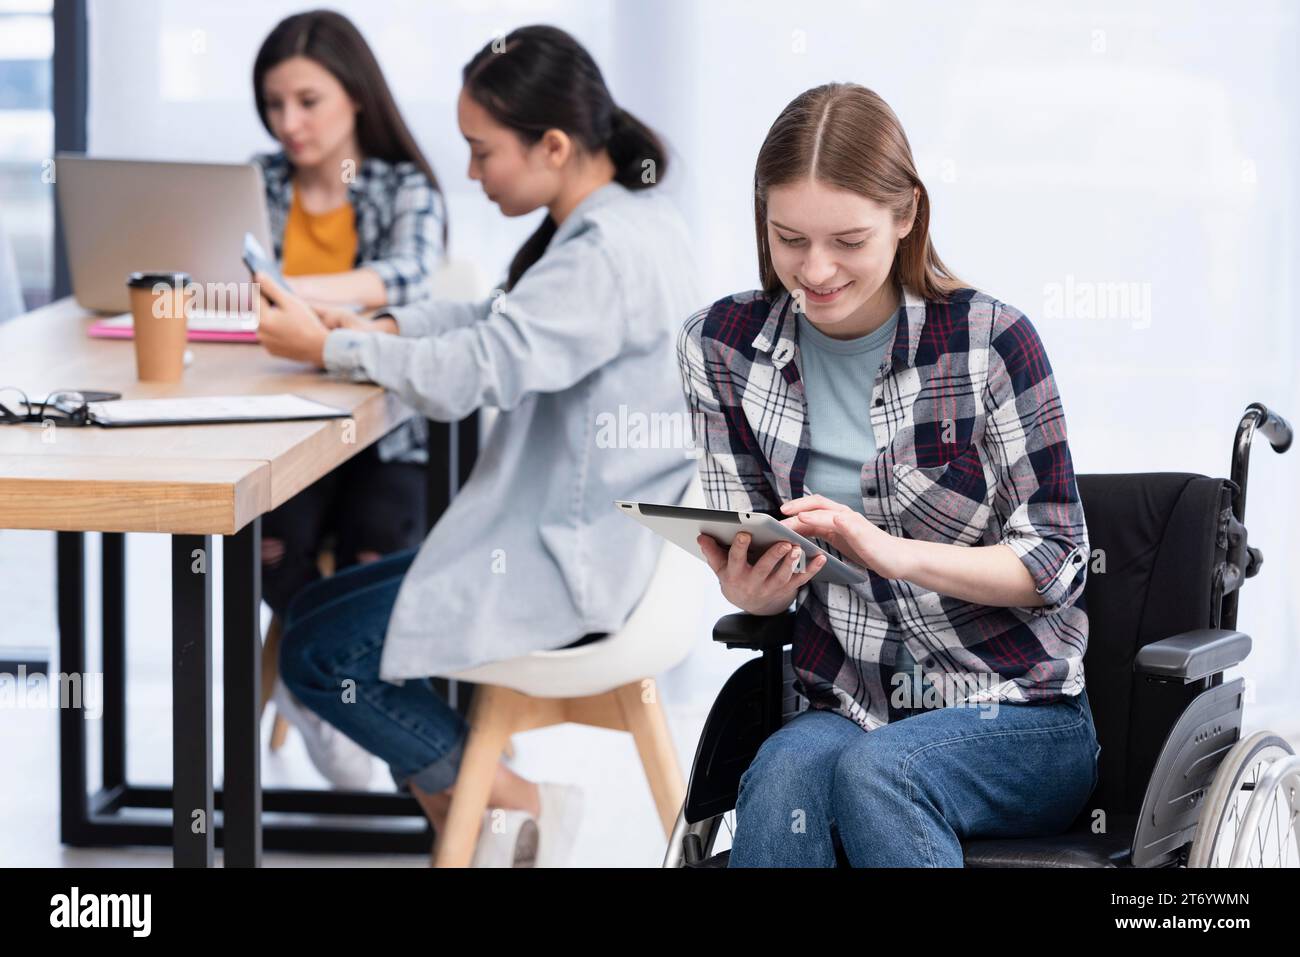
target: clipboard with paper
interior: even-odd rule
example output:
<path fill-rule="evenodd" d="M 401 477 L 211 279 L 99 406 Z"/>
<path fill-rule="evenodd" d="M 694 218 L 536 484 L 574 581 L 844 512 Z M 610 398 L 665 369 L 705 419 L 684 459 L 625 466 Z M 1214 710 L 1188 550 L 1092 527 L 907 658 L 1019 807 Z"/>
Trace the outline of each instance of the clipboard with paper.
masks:
<path fill-rule="evenodd" d="M 86 424 L 108 428 L 197 424 L 221 424 L 347 418 L 351 413 L 295 394 L 280 393 L 267 395 L 211 396 L 146 399 L 126 399 L 86 403 Z"/>

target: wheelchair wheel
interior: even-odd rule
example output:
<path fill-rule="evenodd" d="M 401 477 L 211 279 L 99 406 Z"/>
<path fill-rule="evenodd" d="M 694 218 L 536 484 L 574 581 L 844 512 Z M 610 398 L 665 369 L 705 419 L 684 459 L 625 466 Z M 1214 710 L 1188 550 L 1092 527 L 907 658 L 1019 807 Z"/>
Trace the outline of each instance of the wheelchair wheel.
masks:
<path fill-rule="evenodd" d="M 1268 866 L 1281 867 L 1300 866 L 1300 848 L 1297 844 L 1297 832 L 1295 775 L 1268 778 L 1269 770 L 1275 765 L 1284 770 L 1295 756 L 1289 744 L 1272 732 L 1260 731 L 1238 742 L 1221 763 L 1212 782 L 1200 815 L 1188 860 L 1188 867 Z M 1231 862 L 1237 858 L 1254 862 L 1235 865 Z M 1285 789 L 1291 780 L 1289 797 Z"/>
<path fill-rule="evenodd" d="M 725 829 L 730 836 L 734 834 L 735 810 L 689 825 L 684 819 L 684 808 L 679 813 L 667 850 L 663 864 L 664 868 L 683 868 L 688 866 L 688 859 L 692 865 L 702 864 L 712 856 L 719 833 Z M 692 849 L 689 860 L 687 853 L 688 846 Z"/>
<path fill-rule="evenodd" d="M 1266 769 L 1248 806 L 1230 861 L 1230 867 L 1300 867 L 1300 756 L 1292 755 L 1275 761 Z"/>

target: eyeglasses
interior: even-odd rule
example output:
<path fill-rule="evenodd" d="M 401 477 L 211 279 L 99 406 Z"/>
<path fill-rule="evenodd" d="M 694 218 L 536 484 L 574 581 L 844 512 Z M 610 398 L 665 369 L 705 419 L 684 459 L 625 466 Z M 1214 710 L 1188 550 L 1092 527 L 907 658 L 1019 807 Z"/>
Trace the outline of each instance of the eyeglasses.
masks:
<path fill-rule="evenodd" d="M 33 404 L 24 391 L 15 387 L 0 387 L 0 423 L 8 424 L 53 422 L 71 426 L 83 426 L 87 424 L 89 413 L 87 398 L 80 391 L 70 390 L 53 391 L 41 402 Z M 15 408 L 11 408 L 3 402 L 3 393 L 16 393 L 22 398 L 17 402 L 10 401 Z"/>

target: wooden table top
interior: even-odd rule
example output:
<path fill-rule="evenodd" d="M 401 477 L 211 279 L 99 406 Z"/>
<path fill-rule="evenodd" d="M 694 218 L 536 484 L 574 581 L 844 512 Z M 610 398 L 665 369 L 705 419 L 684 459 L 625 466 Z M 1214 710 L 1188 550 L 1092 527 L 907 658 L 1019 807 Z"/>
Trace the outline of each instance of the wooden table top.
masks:
<path fill-rule="evenodd" d="M 133 341 L 90 338 L 84 330 L 97 318 L 68 298 L 0 325 L 0 385 L 21 387 L 34 402 L 59 389 L 116 391 L 128 398 L 294 393 L 352 412 L 352 419 L 111 429 L 0 424 L 0 528 L 80 531 L 230 534 L 283 502 L 385 434 L 411 413 L 378 386 L 341 381 L 302 364 L 274 358 L 257 344 L 190 342 L 195 357 L 179 384 L 140 383 L 136 378 Z M 0 401 L 12 407 L 13 392 L 0 394 Z"/>

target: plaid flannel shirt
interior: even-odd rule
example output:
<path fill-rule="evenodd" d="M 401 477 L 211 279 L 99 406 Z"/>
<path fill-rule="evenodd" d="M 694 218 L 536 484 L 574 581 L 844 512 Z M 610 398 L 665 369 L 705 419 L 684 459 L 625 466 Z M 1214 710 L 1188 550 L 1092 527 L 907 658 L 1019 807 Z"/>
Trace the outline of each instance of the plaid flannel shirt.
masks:
<path fill-rule="evenodd" d="M 353 268 L 365 267 L 377 273 L 385 286 L 388 306 L 401 306 L 431 296 L 432 278 L 445 253 L 442 230 L 447 216 L 442 196 L 413 162 L 392 163 L 372 157 L 363 159 L 348 186 L 348 199 L 354 210 L 358 245 Z M 276 259 L 282 259 L 284 230 L 293 197 L 292 166 L 283 151 L 253 155 L 252 161 L 260 167 L 264 179 L 271 235 Z M 381 460 L 424 463 L 427 459 L 427 423 L 419 417 L 408 419 L 381 439 L 377 447 Z"/>
<path fill-rule="evenodd" d="M 1027 567 L 1045 604 L 1034 608 L 996 607 L 966 602 L 872 572 L 863 584 L 844 586 L 814 581 L 800 589 L 791 654 L 799 690 L 812 708 L 837 711 L 869 731 L 890 722 L 893 667 L 904 646 L 938 694 L 924 706 L 1050 700 L 1081 693 L 1088 622 L 1082 599 L 1090 545 L 1067 442 L 1063 409 L 1046 353 L 1034 327 L 1019 310 L 972 289 L 959 290 L 948 302 L 926 301 L 904 288 L 904 309 L 863 413 L 874 433 L 878 453 L 862 469 L 863 511 L 869 520 L 895 536 L 966 546 L 1007 544 Z M 677 348 L 706 497 L 712 507 L 780 515 L 780 504 L 802 495 L 810 442 L 793 300 L 787 291 L 773 298 L 753 290 L 723 299 L 691 315 L 679 334 Z M 897 707 L 917 707 L 919 702 L 895 701 Z"/>

